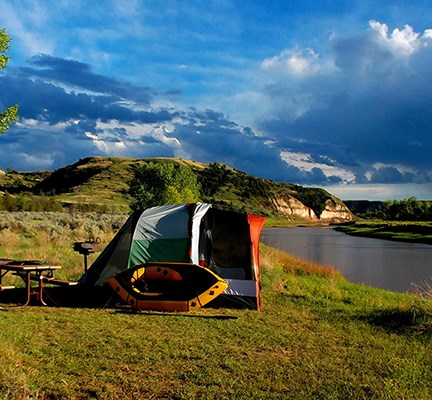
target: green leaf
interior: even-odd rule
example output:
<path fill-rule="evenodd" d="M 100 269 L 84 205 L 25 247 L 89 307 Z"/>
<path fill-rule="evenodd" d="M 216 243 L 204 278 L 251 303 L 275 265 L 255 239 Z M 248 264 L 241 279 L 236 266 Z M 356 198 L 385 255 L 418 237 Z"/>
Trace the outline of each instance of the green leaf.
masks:
<path fill-rule="evenodd" d="M 3 112 L 1 113 L 0 111 L 0 133 L 5 133 L 11 124 L 19 119 L 18 115 L 18 111 L 19 105 L 15 105 L 8 108 Z"/>

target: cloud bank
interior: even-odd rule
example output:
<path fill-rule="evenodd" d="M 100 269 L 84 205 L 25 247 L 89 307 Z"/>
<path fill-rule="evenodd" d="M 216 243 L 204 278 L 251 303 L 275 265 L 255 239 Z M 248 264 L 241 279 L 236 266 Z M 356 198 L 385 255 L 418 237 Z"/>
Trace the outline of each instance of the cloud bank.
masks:
<path fill-rule="evenodd" d="M 323 156 L 328 167 L 339 168 L 339 173 L 335 171 L 333 177 L 339 176 L 342 181 L 362 183 L 423 183 L 431 181 L 432 163 L 430 155 L 432 134 L 432 115 L 429 111 L 432 104 L 431 84 L 429 69 L 432 62 L 432 30 L 427 30 L 422 34 L 416 33 L 410 25 L 390 32 L 387 25 L 371 20 L 368 31 L 349 37 L 334 35 L 330 38 L 331 52 L 323 58 L 312 50 L 284 50 L 278 55 L 263 61 L 261 65 L 263 76 L 266 81 L 263 92 L 267 116 L 260 121 L 260 129 L 270 133 L 289 161 L 289 154 L 299 152 L 308 154 L 308 160 L 304 159 L 304 169 L 313 164 L 320 164 Z M 333 172 L 320 168 L 327 176 Z"/>

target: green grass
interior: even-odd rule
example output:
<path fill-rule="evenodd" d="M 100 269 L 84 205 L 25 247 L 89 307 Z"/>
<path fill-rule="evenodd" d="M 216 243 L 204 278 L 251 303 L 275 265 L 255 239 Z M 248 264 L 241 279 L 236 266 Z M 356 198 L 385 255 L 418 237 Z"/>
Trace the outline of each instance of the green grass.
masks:
<path fill-rule="evenodd" d="M 30 306 L 25 309 L 0 313 L 0 399 L 307 399 L 429 399 L 432 392 L 432 307 L 429 291 L 420 296 L 393 293 L 347 282 L 334 268 L 310 263 L 263 245 L 261 245 L 263 312 L 208 308 L 190 313 L 127 312 L 123 309 L 80 309 Z M 48 242 L 44 250 L 53 245 Z"/>
<path fill-rule="evenodd" d="M 307 226 L 319 226 L 320 224 L 319 222 L 313 221 L 308 220 L 295 215 L 288 216 L 279 215 L 271 214 L 273 215 L 268 215 L 266 220 L 265 227 L 284 227 Z M 322 224 L 326 226 L 326 223 Z"/>
<path fill-rule="evenodd" d="M 411 242 L 432 244 L 432 222 L 413 222 L 393 221 L 371 220 L 362 220 L 352 224 L 336 226 L 336 229 L 345 233 L 353 235 L 370 237 L 391 240 Z"/>

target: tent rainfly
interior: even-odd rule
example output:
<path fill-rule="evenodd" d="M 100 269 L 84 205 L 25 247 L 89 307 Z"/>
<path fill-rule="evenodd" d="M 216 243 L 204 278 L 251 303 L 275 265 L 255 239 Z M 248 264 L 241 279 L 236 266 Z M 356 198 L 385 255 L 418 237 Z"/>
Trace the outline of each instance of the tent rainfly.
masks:
<path fill-rule="evenodd" d="M 221 278 L 228 284 L 228 288 L 214 301 L 221 302 L 227 306 L 255 309 L 261 309 L 260 291 L 259 240 L 265 217 L 223 209 L 204 203 L 193 203 L 153 207 L 131 215 L 117 234 L 78 282 L 85 285 L 102 286 L 112 277 L 130 268 L 155 262 L 168 263 L 190 263 L 205 267 Z"/>

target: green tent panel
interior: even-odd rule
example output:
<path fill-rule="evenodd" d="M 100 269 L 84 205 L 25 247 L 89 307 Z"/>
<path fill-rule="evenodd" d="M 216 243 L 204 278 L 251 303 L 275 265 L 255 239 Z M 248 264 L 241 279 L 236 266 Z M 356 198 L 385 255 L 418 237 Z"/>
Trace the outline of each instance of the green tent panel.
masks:
<path fill-rule="evenodd" d="M 134 231 L 128 262 L 128 267 L 147 262 L 161 261 L 166 262 L 191 262 L 191 258 L 188 250 L 190 241 L 189 226 L 190 211 L 188 205 L 173 205 L 171 206 L 155 207 L 145 210 L 140 216 Z"/>

